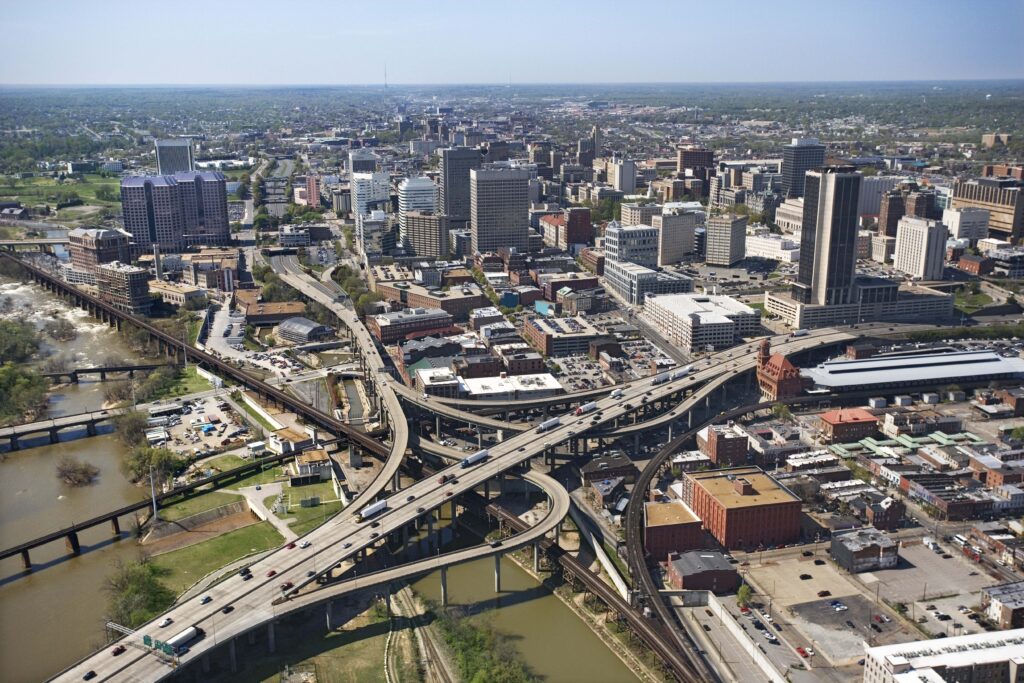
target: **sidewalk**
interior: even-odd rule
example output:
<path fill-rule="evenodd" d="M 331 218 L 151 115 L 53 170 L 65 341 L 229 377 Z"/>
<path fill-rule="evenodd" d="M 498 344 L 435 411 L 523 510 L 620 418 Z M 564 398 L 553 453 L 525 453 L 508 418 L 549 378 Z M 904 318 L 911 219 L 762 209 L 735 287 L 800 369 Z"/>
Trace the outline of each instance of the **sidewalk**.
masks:
<path fill-rule="evenodd" d="M 255 486 L 242 488 L 237 491 L 247 499 L 251 508 L 261 517 L 272 524 L 284 537 L 287 543 L 293 541 L 299 536 L 291 530 L 287 523 L 279 518 L 262 503 L 266 497 L 279 495 L 283 490 L 283 484 L 279 482 L 269 484 L 261 485 L 261 490 L 257 490 Z"/>

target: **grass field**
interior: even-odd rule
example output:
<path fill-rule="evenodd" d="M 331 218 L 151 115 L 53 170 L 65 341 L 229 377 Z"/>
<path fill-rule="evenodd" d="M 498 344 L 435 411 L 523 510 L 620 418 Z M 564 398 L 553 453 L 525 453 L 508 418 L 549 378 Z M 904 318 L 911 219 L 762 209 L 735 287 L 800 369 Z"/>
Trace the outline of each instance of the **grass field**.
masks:
<path fill-rule="evenodd" d="M 989 295 L 982 293 L 975 294 L 958 292 L 955 295 L 954 305 L 956 309 L 968 314 L 976 311 L 992 303 L 993 299 Z"/>
<path fill-rule="evenodd" d="M 75 192 L 87 204 L 109 207 L 120 207 L 120 178 L 116 176 L 107 178 L 92 174 L 86 174 L 81 181 L 71 180 L 60 182 L 53 178 L 37 177 L 19 180 L 12 187 L 9 182 L 0 183 L 0 197 L 7 199 L 16 199 L 27 205 L 53 203 L 53 198 L 58 191 Z M 114 200 L 99 200 L 95 194 L 102 188 L 110 188 L 113 192 Z"/>
<path fill-rule="evenodd" d="M 285 488 L 285 500 L 290 506 L 287 513 L 276 515 L 283 520 L 292 520 L 288 526 L 300 536 L 321 525 L 340 511 L 343 507 L 341 501 L 337 497 L 330 482 L 323 482 L 316 484 L 291 488 Z M 300 507 L 300 500 L 313 497 L 320 497 L 322 502 L 318 507 L 304 508 Z M 263 503 L 269 507 L 277 496 L 270 496 Z"/>
<path fill-rule="evenodd" d="M 261 522 L 232 531 L 213 539 L 152 558 L 154 563 L 168 572 L 161 580 L 176 593 L 181 593 L 205 575 L 246 555 L 278 546 L 283 542 L 283 538 L 269 522 Z"/>
<path fill-rule="evenodd" d="M 272 432 L 277 429 L 273 426 L 261 415 L 246 402 L 244 401 L 238 401 L 238 404 L 251 418 L 265 429 Z"/>
<path fill-rule="evenodd" d="M 171 398 L 209 390 L 212 389 L 212 385 L 205 379 L 199 376 L 195 366 L 189 366 L 188 370 L 183 370 L 174 384 L 169 387 L 167 391 L 157 398 Z"/>
<path fill-rule="evenodd" d="M 224 455 L 207 461 L 208 465 L 217 469 L 220 471 L 225 471 L 239 467 L 246 464 L 246 460 L 236 455 Z"/>
<path fill-rule="evenodd" d="M 173 521 L 242 500 L 239 495 L 211 491 L 185 500 L 161 509 L 160 517 L 166 521 Z"/>
<path fill-rule="evenodd" d="M 279 465 L 268 466 L 265 471 L 257 471 L 227 486 L 226 488 L 234 490 L 260 484 L 267 484 L 275 481 L 279 479 L 285 479 L 286 475 L 283 468 Z"/>

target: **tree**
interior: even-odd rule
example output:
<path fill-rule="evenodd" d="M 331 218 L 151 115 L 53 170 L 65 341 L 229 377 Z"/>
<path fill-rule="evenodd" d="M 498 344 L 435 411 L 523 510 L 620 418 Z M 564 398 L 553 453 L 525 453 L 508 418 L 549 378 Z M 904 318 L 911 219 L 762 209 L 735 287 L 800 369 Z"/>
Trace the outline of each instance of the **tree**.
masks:
<path fill-rule="evenodd" d="M 159 580 L 165 571 L 150 562 L 146 557 L 135 562 L 125 563 L 116 559 L 113 573 L 105 579 L 103 590 L 108 596 L 106 619 L 131 628 L 139 626 L 163 611 L 174 602 L 175 594 Z"/>
<path fill-rule="evenodd" d="M 789 407 L 783 403 L 777 403 L 773 405 L 772 410 L 773 416 L 777 419 L 784 421 L 791 421 L 793 416 Z"/>
<path fill-rule="evenodd" d="M 1024 440 L 1024 426 L 1014 428 L 1011 432 L 1011 438 L 1018 441 Z"/>
<path fill-rule="evenodd" d="M 35 327 L 28 321 L 22 319 L 6 320 L 0 320 L 0 363 L 10 362 L 15 363 L 23 363 L 37 351 L 39 344 Z"/>
<path fill-rule="evenodd" d="M 738 589 L 736 598 L 737 604 L 741 607 L 746 607 L 749 605 L 752 595 L 752 589 L 748 584 L 744 583 Z"/>
<path fill-rule="evenodd" d="M 85 486 L 91 484 L 99 473 L 100 469 L 89 463 L 83 462 L 71 456 L 65 455 L 58 462 L 56 468 L 57 476 L 66 484 L 70 486 L 77 487 Z"/>
<path fill-rule="evenodd" d="M 25 416 L 39 411 L 46 404 L 48 381 L 33 369 L 7 362 L 0 367 L 0 426 L 20 422 Z"/>
<path fill-rule="evenodd" d="M 126 476 L 132 481 L 136 483 L 149 480 L 150 472 L 152 472 L 155 484 L 159 487 L 184 466 L 187 459 L 165 448 L 145 446 L 138 446 L 125 455 L 122 462 L 122 467 Z"/>

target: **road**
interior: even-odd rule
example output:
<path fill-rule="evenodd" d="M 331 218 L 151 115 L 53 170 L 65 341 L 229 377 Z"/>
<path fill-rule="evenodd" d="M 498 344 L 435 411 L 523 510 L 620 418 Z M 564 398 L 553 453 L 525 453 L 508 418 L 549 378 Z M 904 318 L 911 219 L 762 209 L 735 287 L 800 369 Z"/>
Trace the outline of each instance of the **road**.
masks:
<path fill-rule="evenodd" d="M 491 447 L 488 459 L 467 469 L 454 464 L 437 474 L 454 477 L 442 486 L 433 478 L 419 481 L 386 498 L 386 509 L 374 517 L 373 525 L 357 521 L 350 510 L 362 508 L 369 500 L 365 495 L 338 517 L 304 537 L 313 545 L 307 550 L 282 548 L 253 565 L 254 579 L 246 583 L 237 577 L 223 583 L 213 603 L 205 606 L 193 600 L 182 604 L 140 628 L 140 633 L 161 634 L 155 622 L 169 615 L 179 627 L 194 624 L 205 626 L 216 621 L 220 637 L 239 635 L 274 618 L 294 604 L 305 604 L 323 599 L 311 597 L 301 589 L 316 580 L 305 571 L 324 572 L 337 563 L 352 559 L 362 550 L 372 547 L 444 503 L 582 433 L 628 415 L 645 395 L 655 401 L 706 383 L 722 383 L 731 377 L 730 371 L 719 363 L 654 387 L 648 382 L 623 385 L 621 397 L 602 399 L 593 415 L 563 417 L 559 425 L 545 432 L 535 428 L 509 438 Z M 157 680 L 171 671 L 151 654 L 111 663 L 109 655 L 101 653 L 66 672 L 59 680 L 75 680 L 92 667 L 103 681 L 116 675 L 119 680 Z M 452 562 L 479 556 L 480 549 L 473 549 L 388 570 L 387 580 L 403 579 Z M 818 347 L 822 337 L 835 336 L 836 330 L 826 330 L 792 340 L 793 349 Z M 285 605 L 276 606 L 271 603 L 282 594 L 278 587 L 284 581 L 293 582 L 292 597 Z M 321 299 L 324 293 L 305 278 L 282 275 Z M 380 358 L 365 329 L 356 332 L 368 357 Z M 199 640 L 185 662 L 211 648 L 216 640 Z M 361 577 L 353 580 L 352 589 L 380 583 L 378 578 Z M 221 615 L 218 610 L 228 602 L 237 608 L 228 615 Z M 397 472 L 399 457 L 390 457 L 384 469 L 392 464 Z M 403 429 L 402 453 L 408 442 L 408 431 Z M 377 382 L 384 391 L 390 382 L 382 379 Z M 395 392 L 386 392 L 397 404 Z"/>

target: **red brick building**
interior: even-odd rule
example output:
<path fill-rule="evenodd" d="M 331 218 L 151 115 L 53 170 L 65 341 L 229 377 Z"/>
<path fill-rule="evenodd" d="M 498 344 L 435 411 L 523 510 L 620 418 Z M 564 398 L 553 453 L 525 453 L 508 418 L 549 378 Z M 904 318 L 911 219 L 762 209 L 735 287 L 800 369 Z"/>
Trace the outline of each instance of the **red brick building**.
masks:
<path fill-rule="evenodd" d="M 991 273 L 994 268 L 994 261 L 987 257 L 970 254 L 965 254 L 960 256 L 956 266 L 961 270 L 976 276 L 985 275 Z"/>
<path fill-rule="evenodd" d="M 701 520 L 683 503 L 679 501 L 670 502 L 644 502 L 644 546 L 648 554 L 659 562 L 665 561 L 670 553 L 676 553 L 704 547 L 704 536 L 701 526 Z"/>
<path fill-rule="evenodd" d="M 603 276 L 604 272 L 605 256 L 603 250 L 589 248 L 583 250 L 580 255 L 580 261 L 583 266 L 592 272 L 599 276 Z"/>
<path fill-rule="evenodd" d="M 798 369 L 781 353 L 770 354 L 770 342 L 765 338 L 759 345 L 756 373 L 757 381 L 763 397 L 768 400 L 779 400 L 794 397 L 800 394 L 808 384 L 807 380 L 801 376 Z"/>
<path fill-rule="evenodd" d="M 704 528 L 724 547 L 730 549 L 752 549 L 782 545 L 798 541 L 800 534 L 800 499 L 758 467 L 743 467 L 684 474 L 683 482 L 683 500 L 702 521 Z"/>
<path fill-rule="evenodd" d="M 878 431 L 878 418 L 865 408 L 848 408 L 831 410 L 818 416 L 819 427 L 828 442 L 833 443 L 843 443 L 857 441 L 873 435 Z"/>
<path fill-rule="evenodd" d="M 749 440 L 748 435 L 730 425 L 710 425 L 699 431 L 697 435 L 698 449 L 708 457 L 718 467 L 728 467 L 746 465 L 749 446 Z"/>

